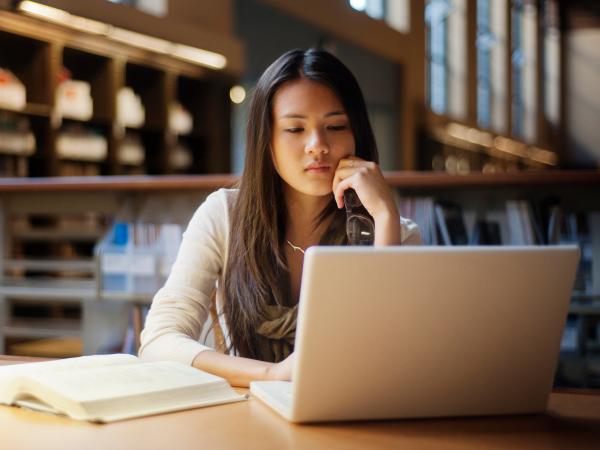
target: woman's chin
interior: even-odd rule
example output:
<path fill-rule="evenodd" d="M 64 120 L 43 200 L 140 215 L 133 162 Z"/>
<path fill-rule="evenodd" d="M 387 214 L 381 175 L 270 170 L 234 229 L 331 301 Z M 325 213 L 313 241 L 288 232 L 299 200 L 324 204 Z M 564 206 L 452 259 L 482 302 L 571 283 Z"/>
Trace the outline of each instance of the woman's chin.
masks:
<path fill-rule="evenodd" d="M 302 194 L 315 197 L 319 197 L 330 196 L 332 193 L 332 180 L 327 179 L 317 180 L 319 181 L 313 179 L 306 182 L 302 181 L 293 184 L 289 183 L 284 183 L 290 188 Z"/>
<path fill-rule="evenodd" d="M 289 186 L 294 190 L 304 195 L 315 197 L 322 197 L 333 194 L 330 186 L 309 186 L 303 185 L 305 186 Z"/>
<path fill-rule="evenodd" d="M 322 197 L 329 196 L 333 193 L 330 187 L 323 187 L 325 188 L 315 189 L 304 189 L 302 192 L 308 195 L 316 197 Z"/>

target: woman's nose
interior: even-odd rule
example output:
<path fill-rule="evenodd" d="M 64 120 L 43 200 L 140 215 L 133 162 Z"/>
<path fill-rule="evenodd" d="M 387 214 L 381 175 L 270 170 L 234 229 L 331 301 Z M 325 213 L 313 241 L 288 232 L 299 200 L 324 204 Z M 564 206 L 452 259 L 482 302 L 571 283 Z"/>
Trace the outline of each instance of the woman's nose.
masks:
<path fill-rule="evenodd" d="M 319 130 L 315 130 L 310 136 L 305 149 L 307 154 L 319 154 L 321 153 L 326 154 L 329 152 L 329 148 L 327 140 L 325 134 Z"/>

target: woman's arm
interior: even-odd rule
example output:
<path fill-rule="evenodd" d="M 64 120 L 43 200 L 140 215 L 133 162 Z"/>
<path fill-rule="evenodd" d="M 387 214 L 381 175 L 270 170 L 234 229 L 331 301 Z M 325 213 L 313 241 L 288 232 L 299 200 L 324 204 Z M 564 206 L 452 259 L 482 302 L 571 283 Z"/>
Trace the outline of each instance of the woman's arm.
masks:
<path fill-rule="evenodd" d="M 406 244 L 416 245 L 420 244 L 420 239 L 414 223 L 401 218 L 391 189 L 385 180 L 379 166 L 373 162 L 363 160 L 355 156 L 349 156 L 340 160 L 334 178 L 332 188 L 337 205 L 341 209 L 344 205 L 343 195 L 345 190 L 351 188 L 355 190 L 361 202 L 374 219 L 375 231 L 374 246 L 384 246 Z"/>
<path fill-rule="evenodd" d="M 228 230 L 226 192 L 221 190 L 209 195 L 194 214 L 186 230 L 175 262 L 166 283 L 155 295 L 141 335 L 141 347 L 138 355 L 145 360 L 173 360 L 189 365 L 201 351 L 211 349 L 197 341 L 203 332 L 205 323 L 209 315 L 211 303 L 210 297 L 223 264 Z"/>
<path fill-rule="evenodd" d="M 287 381 L 291 380 L 291 373 L 293 365 L 293 354 L 280 363 L 272 363 L 218 353 L 218 352 L 207 350 L 199 353 L 193 360 L 192 366 L 198 369 L 208 372 L 226 379 L 231 385 L 241 387 L 248 387 L 250 381 L 279 380 Z"/>
<path fill-rule="evenodd" d="M 396 209 L 389 214 L 383 214 L 374 218 L 375 222 L 375 239 L 374 246 L 399 245 L 422 245 L 422 241 L 418 227 L 413 221 L 399 216 Z"/>
<path fill-rule="evenodd" d="M 378 216 L 374 217 L 375 227 L 375 235 L 374 246 L 378 246 L 401 245 L 401 233 L 402 229 L 400 221 L 400 217 L 394 204 L 392 209 L 385 211 Z"/>

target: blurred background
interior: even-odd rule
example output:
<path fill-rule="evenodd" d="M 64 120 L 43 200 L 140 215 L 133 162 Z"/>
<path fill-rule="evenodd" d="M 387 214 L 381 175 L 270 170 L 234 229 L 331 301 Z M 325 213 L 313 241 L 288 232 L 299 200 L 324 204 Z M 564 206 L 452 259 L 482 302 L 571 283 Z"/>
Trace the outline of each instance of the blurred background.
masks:
<path fill-rule="evenodd" d="M 0 349 L 0 354 L 58 357 L 119 351 L 135 353 L 145 313 L 153 295 L 167 277 L 187 221 L 208 192 L 234 183 L 243 167 L 248 100 L 258 77 L 273 60 L 291 48 L 321 47 L 337 55 L 355 74 L 364 92 L 387 181 L 393 186 L 402 214 L 418 222 L 426 245 L 544 245 L 578 243 L 582 256 L 563 338 L 556 385 L 600 388 L 600 37 L 600 3 L 593 0 L 225 0 L 85 0 L 22 1 L 0 0 Z"/>

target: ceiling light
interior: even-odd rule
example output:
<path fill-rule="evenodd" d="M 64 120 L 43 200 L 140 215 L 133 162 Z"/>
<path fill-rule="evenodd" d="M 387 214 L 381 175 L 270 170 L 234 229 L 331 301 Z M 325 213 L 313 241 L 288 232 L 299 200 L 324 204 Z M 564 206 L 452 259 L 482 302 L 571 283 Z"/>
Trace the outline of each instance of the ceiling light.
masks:
<path fill-rule="evenodd" d="M 231 101 L 236 104 L 240 104 L 244 101 L 246 96 L 246 92 L 244 88 L 241 86 L 238 85 L 234 86 L 230 89 L 229 94 Z"/>
<path fill-rule="evenodd" d="M 215 69 L 224 69 L 228 63 L 226 57 L 217 53 L 186 45 L 175 43 L 167 40 L 136 32 L 113 26 L 109 24 L 79 16 L 74 15 L 64 10 L 44 5 L 33 1 L 25 0 L 18 3 L 18 10 L 29 15 L 79 31 L 104 36 L 112 40 L 146 50 L 162 54 L 169 54 L 179 59 L 199 65 Z"/>
<path fill-rule="evenodd" d="M 179 44 L 173 44 L 172 55 L 181 59 L 196 63 L 216 69 L 222 69 L 227 65 L 227 60 L 223 55 L 190 46 Z"/>
<path fill-rule="evenodd" d="M 120 28 L 114 28 L 108 35 L 109 38 L 116 41 L 143 49 L 160 53 L 167 54 L 171 49 L 172 45 L 169 41 Z"/>

